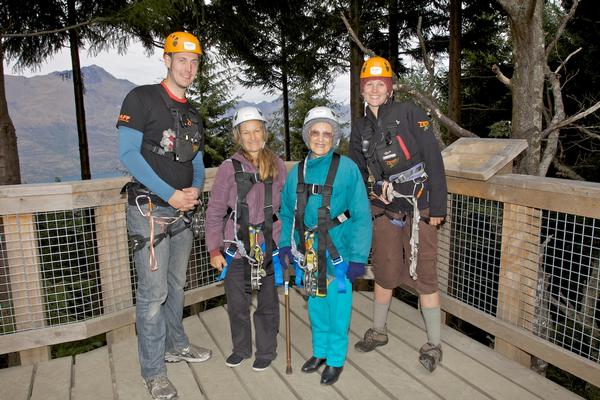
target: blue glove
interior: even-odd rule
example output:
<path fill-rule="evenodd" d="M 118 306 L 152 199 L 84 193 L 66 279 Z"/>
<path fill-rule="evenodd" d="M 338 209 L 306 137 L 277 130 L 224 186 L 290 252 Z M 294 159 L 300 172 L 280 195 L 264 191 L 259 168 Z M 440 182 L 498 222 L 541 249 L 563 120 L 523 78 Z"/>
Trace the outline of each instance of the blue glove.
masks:
<path fill-rule="evenodd" d="M 351 262 L 353 261 L 349 262 L 347 276 L 349 280 L 353 283 L 354 283 L 355 279 L 364 275 L 365 271 L 365 265 L 364 263 L 356 262 Z"/>
<path fill-rule="evenodd" d="M 293 257 L 292 253 L 291 248 L 290 246 L 284 246 L 279 248 L 279 252 L 278 256 L 280 263 L 281 266 L 284 270 L 287 269 L 288 265 L 293 262 Z M 286 259 L 287 256 L 287 261 Z"/>

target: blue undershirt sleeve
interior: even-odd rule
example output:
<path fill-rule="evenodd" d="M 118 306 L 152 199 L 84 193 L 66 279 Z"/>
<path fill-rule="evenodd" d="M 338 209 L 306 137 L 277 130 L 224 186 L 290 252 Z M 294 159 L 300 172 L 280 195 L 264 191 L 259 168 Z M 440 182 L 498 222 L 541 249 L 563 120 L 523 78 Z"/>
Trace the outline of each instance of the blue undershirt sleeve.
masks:
<path fill-rule="evenodd" d="M 193 176 L 192 187 L 197 187 L 202 194 L 204 184 L 205 174 L 205 167 L 203 161 L 203 152 L 199 151 L 195 157 L 192 161 L 193 169 Z"/>
<path fill-rule="evenodd" d="M 141 149 L 143 133 L 137 130 L 123 126 L 119 126 L 119 159 L 133 177 L 162 199 L 167 202 L 176 190 L 168 184 L 157 175 L 141 154 Z M 202 180 L 204 175 L 202 171 Z"/>

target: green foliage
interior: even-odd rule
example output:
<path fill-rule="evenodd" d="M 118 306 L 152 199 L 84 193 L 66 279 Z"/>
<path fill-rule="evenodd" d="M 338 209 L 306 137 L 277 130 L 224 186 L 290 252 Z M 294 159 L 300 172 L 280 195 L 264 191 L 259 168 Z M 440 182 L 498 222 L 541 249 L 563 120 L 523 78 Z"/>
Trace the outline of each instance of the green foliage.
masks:
<path fill-rule="evenodd" d="M 231 134 L 231 122 L 229 118 L 224 118 L 225 113 L 235 106 L 240 97 L 232 98 L 230 94 L 234 76 L 230 69 L 218 70 L 212 60 L 206 57 L 193 84 L 188 89 L 188 93 L 196 108 L 200 111 L 205 129 L 205 146 L 204 163 L 206 167 L 218 167 L 220 163 L 235 152 L 235 146 Z"/>
<path fill-rule="evenodd" d="M 68 356 L 73 356 L 93 350 L 101 347 L 107 345 L 106 338 L 106 334 L 100 334 L 83 340 L 63 343 L 56 345 L 52 346 L 51 353 L 51 358 L 56 358 Z"/>
<path fill-rule="evenodd" d="M 290 93 L 290 150 L 291 160 L 300 160 L 306 157 L 308 153 L 308 149 L 302 137 L 302 131 L 305 116 L 311 108 L 319 106 L 328 106 L 335 110 L 339 105 L 332 101 L 329 97 L 330 93 L 323 88 L 318 88 L 316 84 L 312 83 L 304 83 L 296 86 L 294 90 Z M 275 151 L 280 149 L 277 145 L 283 136 L 283 123 L 281 118 L 276 118 L 271 127 L 271 130 L 279 140 L 271 148 Z M 282 112 L 278 112 L 275 117 L 280 117 Z"/>

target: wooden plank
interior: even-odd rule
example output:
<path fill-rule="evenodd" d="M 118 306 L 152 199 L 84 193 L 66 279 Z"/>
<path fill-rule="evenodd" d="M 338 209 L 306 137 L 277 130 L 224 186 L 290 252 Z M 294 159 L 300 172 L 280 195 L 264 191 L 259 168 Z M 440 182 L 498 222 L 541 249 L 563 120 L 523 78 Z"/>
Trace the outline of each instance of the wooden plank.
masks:
<path fill-rule="evenodd" d="M 29 349 L 45 345 L 49 345 L 84 339 L 103 333 L 131 325 L 135 322 L 135 307 L 132 306 L 126 309 L 98 317 L 82 322 L 59 326 L 48 327 L 41 329 L 20 332 L 8 335 L 0 335 L 0 354 Z M 185 304 L 187 305 L 212 298 L 223 294 L 223 285 L 219 283 L 213 283 L 213 284 L 200 287 L 185 292 Z"/>
<path fill-rule="evenodd" d="M 548 342 L 520 328 L 493 317 L 446 295 L 442 295 L 442 308 L 449 313 L 462 319 L 493 335 L 509 342 L 522 349 L 526 349 L 528 353 L 542 359 L 555 366 L 583 379 L 596 386 L 600 386 L 600 365 Z"/>
<path fill-rule="evenodd" d="M 460 138 L 444 149 L 442 154 L 447 175 L 469 179 L 486 180 L 505 168 L 507 166 L 512 166 L 512 162 L 521 152 L 527 148 L 527 141 L 522 139 L 504 139 Z"/>
<path fill-rule="evenodd" d="M 35 219 L 33 214 L 23 214 L 21 215 L 7 215 L 3 217 L 5 239 L 8 268 L 11 284 L 10 283 L 14 318 L 17 331 L 23 331 L 41 328 L 46 325 L 44 310 L 44 298 L 41 280 L 41 270 L 35 226 Z M 36 349 L 21 354 L 21 365 L 49 360 L 49 349 Z M 9 351 L 17 351 L 13 349 Z"/>
<path fill-rule="evenodd" d="M 418 390 L 413 382 L 408 382 L 407 376 L 397 369 L 391 368 L 389 364 L 375 354 L 362 354 L 357 356 L 351 347 L 342 373 L 339 380 L 334 389 L 347 399 L 395 399 L 403 396 L 407 393 L 406 398 L 432 399 L 437 397 L 423 391 Z M 312 355 L 312 348 L 311 333 L 308 318 L 306 301 L 294 290 L 290 290 L 290 300 L 292 312 L 291 329 L 292 343 L 304 357 L 298 362 L 294 362 L 295 372 L 299 369 L 305 360 Z M 350 333 L 349 348 L 360 338 L 356 334 Z M 312 384 L 319 385 L 320 374 L 312 374 Z"/>
<path fill-rule="evenodd" d="M 496 175 L 486 182 L 447 176 L 448 193 L 454 193 L 536 208 L 568 213 L 593 218 L 600 218 L 600 207 L 598 207 L 598 198 L 600 198 L 600 183 L 584 182 L 553 178 L 515 174 Z"/>
<path fill-rule="evenodd" d="M 442 325 L 442 338 L 444 345 L 443 350 L 444 354 L 442 366 L 491 398 L 498 399 L 540 400 L 540 398 L 526 388 L 521 387 L 515 384 L 510 380 L 490 369 L 486 364 L 487 353 L 493 350 L 487 350 L 472 358 L 462 353 L 459 347 L 449 340 L 453 337 L 448 334 L 451 329 Z M 390 315 L 388 319 L 388 328 L 395 326 L 392 332 L 401 332 L 402 339 L 412 347 L 418 349 L 426 339 L 423 331 L 424 325 L 419 311 L 393 298 L 390 308 Z M 362 298 L 357 296 L 355 302 L 365 302 L 370 305 L 371 299 L 361 292 Z M 511 363 L 506 365 L 515 367 L 519 364 Z M 401 318 L 400 322 L 394 318 Z"/>
<path fill-rule="evenodd" d="M 109 358 L 111 362 L 116 393 L 119 399 L 136 400 L 146 400 L 150 397 L 143 383 L 138 359 L 137 342 L 137 338 L 131 338 L 130 340 L 126 340 L 109 346 Z"/>
<path fill-rule="evenodd" d="M 338 391 L 334 390 L 330 387 L 318 384 L 318 380 L 323 369 L 322 366 L 318 373 L 308 374 L 302 372 L 301 367 L 305 361 L 311 356 L 311 348 L 307 346 L 307 341 L 310 337 L 310 331 L 307 326 L 295 316 L 290 316 L 294 326 L 290 326 L 292 374 L 287 375 L 286 372 L 285 322 L 285 311 L 283 294 L 280 295 L 280 323 L 278 339 L 278 356 L 274 361 L 272 365 L 278 374 L 303 399 L 322 399 L 335 400 L 344 398 Z M 305 303 L 303 299 L 297 297 L 289 300 L 297 305 Z M 306 312 L 303 308 L 295 310 L 301 313 Z M 340 379 L 344 378 L 347 370 L 343 371 Z"/>
<path fill-rule="evenodd" d="M 62 357 L 45 362 L 37 364 L 37 370 L 35 375 L 31 400 L 70 399 L 71 379 L 72 357 Z"/>
<path fill-rule="evenodd" d="M 116 205 L 102 206 L 94 209 L 96 225 L 98 256 L 102 291 L 103 313 L 108 314 L 129 307 L 133 305 L 133 299 L 129 258 L 128 238 L 125 215 L 125 203 Z"/>
<path fill-rule="evenodd" d="M 275 371 L 271 368 L 258 373 L 251 369 L 252 359 L 244 361 L 240 366 L 233 368 L 233 372 L 241 382 L 248 393 L 248 398 L 254 399 L 277 398 L 292 398 L 296 397 L 289 386 L 279 378 Z M 211 310 L 200 314 L 201 319 L 221 353 L 226 357 L 230 354 L 231 348 L 231 338 L 228 320 L 223 311 L 218 312 Z"/>
<path fill-rule="evenodd" d="M 572 392 L 542 376 L 536 373 L 529 368 L 515 363 L 509 360 L 497 352 L 490 351 L 490 348 L 450 328 L 444 331 L 444 338 L 455 348 L 460 349 L 460 352 L 476 360 L 481 360 L 487 367 L 511 381 L 520 386 L 527 389 L 543 399 L 561 399 L 565 400 L 572 399 L 582 399 Z"/>
<path fill-rule="evenodd" d="M 413 386 L 417 383 L 428 389 L 439 398 L 451 400 L 458 399 L 491 399 L 486 394 L 470 385 L 466 378 L 455 374 L 451 371 L 445 360 L 434 373 L 429 373 L 418 361 L 420 346 L 413 346 L 412 343 L 424 343 L 426 339 L 426 333 L 420 329 L 406 330 L 405 327 L 412 322 L 391 314 L 387 324 L 389 341 L 387 345 L 367 354 L 356 352 L 351 349 L 352 359 L 359 363 L 362 358 L 371 357 L 371 354 L 388 361 L 393 365 L 393 372 L 402 371 L 399 375 L 404 376 Z M 353 304 L 352 325 L 352 332 L 358 335 L 364 334 L 367 329 L 372 327 L 372 300 L 366 298 L 360 294 L 355 292 Z M 412 338 L 406 338 L 409 334 Z M 388 368 L 381 365 L 382 368 Z"/>
<path fill-rule="evenodd" d="M 438 229 L 438 244 L 437 257 L 438 279 L 438 286 L 442 292 L 448 292 L 448 286 L 450 271 L 450 266 L 449 264 L 451 259 L 450 255 L 451 227 L 452 197 L 450 194 L 447 198 L 447 216 L 445 222 Z"/>
<path fill-rule="evenodd" d="M 0 385 L 0 400 L 28 400 L 32 389 L 31 385 L 34 372 L 34 364 L 21 367 L 15 367 L 3 369 L 0 369 L 0 382 L 4 383 Z"/>
<path fill-rule="evenodd" d="M 108 345 L 100 348 L 81 354 L 75 356 L 74 372 L 73 386 L 71 394 L 71 400 L 113 400 L 113 389 L 108 350 Z"/>
<path fill-rule="evenodd" d="M 250 398 L 250 395 L 244 386 L 238 379 L 233 369 L 225 366 L 225 359 L 229 354 L 229 347 L 221 349 L 210 332 L 215 331 L 215 327 L 205 325 L 202 319 L 195 315 L 184 320 L 184 324 L 185 330 L 192 343 L 211 349 L 213 353 L 211 359 L 206 362 L 189 364 L 193 371 L 206 398 L 213 400 L 245 399 Z M 225 311 L 221 306 L 201 313 L 202 317 L 209 313 L 215 313 L 219 324 L 228 326 L 228 319 Z M 222 332 L 218 328 L 216 332 Z"/>
<path fill-rule="evenodd" d="M 497 314 L 498 318 L 530 331 L 532 330 L 531 319 L 534 314 L 536 292 L 535 291 L 539 265 L 539 248 L 541 229 L 541 210 L 505 203 L 503 213 L 502 238 L 498 293 Z M 527 367 L 531 366 L 531 359 L 530 355 L 507 341 L 497 338 L 495 344 L 495 349 L 507 357 L 514 360 Z"/>
<path fill-rule="evenodd" d="M 197 400 L 205 398 L 198 385 L 195 379 L 193 370 L 190 367 L 193 363 L 181 362 L 175 363 L 167 363 L 167 373 L 169 378 L 175 387 L 178 393 L 178 400 Z"/>

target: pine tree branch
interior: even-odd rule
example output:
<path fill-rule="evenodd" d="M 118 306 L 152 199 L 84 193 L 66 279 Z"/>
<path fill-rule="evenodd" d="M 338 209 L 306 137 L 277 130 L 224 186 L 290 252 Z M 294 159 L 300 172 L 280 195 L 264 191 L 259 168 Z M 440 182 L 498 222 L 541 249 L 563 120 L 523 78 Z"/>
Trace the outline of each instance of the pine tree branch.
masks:
<path fill-rule="evenodd" d="M 469 130 L 463 128 L 458 124 L 443 113 L 433 99 L 432 99 L 425 95 L 415 88 L 409 85 L 397 83 L 394 87 L 397 90 L 408 94 L 414 97 L 418 103 L 430 110 L 433 116 L 451 131 L 456 137 L 480 137 Z"/>
<path fill-rule="evenodd" d="M 415 88 L 409 85 L 398 83 L 394 84 L 394 89 L 408 94 L 414 97 L 418 103 L 425 108 L 429 109 L 434 117 L 451 131 L 456 137 L 479 137 L 478 135 L 462 127 L 442 112 L 435 101 Z M 373 51 L 365 47 L 356 35 L 342 12 L 341 17 L 348 31 L 351 38 L 360 49 L 364 53 L 372 57 L 376 55 Z M 394 71 L 394 81 L 398 82 L 398 78 Z"/>
<path fill-rule="evenodd" d="M 566 59 L 562 62 L 561 63 L 554 72 L 556 74 L 558 74 L 561 68 L 566 65 L 570 58 L 582 50 L 582 48 L 580 47 L 568 55 Z"/>
<path fill-rule="evenodd" d="M 585 179 L 574 171 L 572 168 L 560 162 L 558 159 L 554 158 L 552 161 L 552 165 L 556 168 L 559 173 L 573 180 L 585 181 Z"/>
<path fill-rule="evenodd" d="M 560 129 L 577 121 L 578 120 L 596 112 L 600 107 L 600 101 L 589 108 L 559 122 L 555 125 L 552 125 L 548 127 L 541 132 L 541 137 L 543 138 L 549 135 L 554 130 Z"/>
<path fill-rule="evenodd" d="M 492 70 L 495 74 L 497 79 L 502 83 L 508 88 L 512 91 L 512 81 L 503 74 L 499 67 L 495 64 L 492 66 Z"/>
<path fill-rule="evenodd" d="M 551 43 L 546 47 L 545 54 L 546 60 L 550 54 L 557 44 L 565 29 L 567 22 L 574 16 L 575 12 L 580 0 L 573 0 L 573 3 L 568 13 L 563 17 L 560 25 L 559 26 Z"/>
<path fill-rule="evenodd" d="M 343 21 L 346 27 L 351 38 L 355 43 L 360 48 L 362 52 L 370 57 L 376 56 L 376 54 L 371 50 L 365 47 L 359 39 L 354 31 L 343 13 L 342 11 L 340 14 Z"/>
<path fill-rule="evenodd" d="M 83 26 L 91 25 L 93 24 L 111 21 L 113 19 L 109 18 L 97 17 L 84 22 L 69 26 L 53 30 L 39 31 L 27 33 L 23 33 L 13 34 L 4 33 L 0 34 L 0 37 L 8 38 L 27 37 L 39 36 L 52 34 L 66 31 L 79 28 Z"/>

